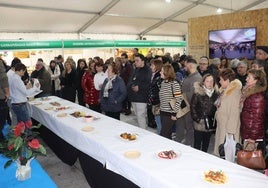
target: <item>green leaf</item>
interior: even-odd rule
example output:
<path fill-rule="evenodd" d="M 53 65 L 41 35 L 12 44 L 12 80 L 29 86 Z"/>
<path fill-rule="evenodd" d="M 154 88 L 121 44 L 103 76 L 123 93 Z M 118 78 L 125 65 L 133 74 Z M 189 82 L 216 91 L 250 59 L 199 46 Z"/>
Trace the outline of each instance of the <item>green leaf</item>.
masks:
<path fill-rule="evenodd" d="M 42 146 L 44 145 L 40 145 L 40 149 L 39 147 L 40 152 L 44 155 L 46 155 L 46 149 Z"/>
<path fill-rule="evenodd" d="M 14 147 L 16 152 L 17 150 L 18 152 L 18 150 L 23 144 L 23 139 L 21 137 L 17 137 L 15 140 Z"/>
<path fill-rule="evenodd" d="M 11 165 L 13 161 L 12 160 L 9 160 L 5 163 L 4 167 L 5 169 Z"/>
<path fill-rule="evenodd" d="M 31 150 L 27 148 L 26 152 L 28 153 L 26 153 L 27 159 L 30 159 L 31 158 L 33 154 L 32 150 Z"/>

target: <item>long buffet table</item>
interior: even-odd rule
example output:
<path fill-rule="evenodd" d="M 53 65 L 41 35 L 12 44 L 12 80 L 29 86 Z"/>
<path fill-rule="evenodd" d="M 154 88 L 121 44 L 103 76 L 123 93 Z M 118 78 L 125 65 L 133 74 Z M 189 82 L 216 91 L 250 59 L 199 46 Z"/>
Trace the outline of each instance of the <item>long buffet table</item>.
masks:
<path fill-rule="evenodd" d="M 104 168 L 113 174 L 118 174 L 120 181 L 126 179 L 133 183 L 133 187 L 137 186 L 147 188 L 153 188 L 204 187 L 204 188 L 216 186 L 203 180 L 203 172 L 210 170 L 223 170 L 227 176 L 227 182 L 219 186 L 224 187 L 250 187 L 267 188 L 268 182 L 268 177 L 260 173 L 229 162 L 214 156 L 162 137 L 150 132 L 129 124 L 108 117 L 78 105 L 57 97 L 49 97 L 48 100 L 36 99 L 30 102 L 32 110 L 32 117 L 44 125 L 52 133 L 69 144 L 73 151 L 68 153 L 68 149 L 66 149 L 66 155 L 75 155 L 74 160 L 78 157 L 77 150 L 83 154 L 81 158 L 88 156 L 91 160 L 99 162 L 99 166 Z M 173 150 L 179 155 L 174 159 L 164 159 L 159 157 L 158 153 L 164 150 Z M 89 123 L 85 121 L 83 117 L 77 118 L 71 115 L 75 111 L 83 112 L 87 115 L 91 115 L 98 118 Z M 120 134 L 125 132 L 134 133 L 138 136 L 135 141 L 128 141 L 121 138 Z M 124 154 L 130 151 L 138 152 L 142 155 L 134 159 L 126 157 Z M 51 102 L 57 102 L 64 107 L 69 107 L 68 109 L 57 111 L 55 106 L 51 110 Z M 88 132 L 83 131 L 83 128 L 89 126 L 94 129 Z M 89 162 L 81 163 L 82 167 L 91 164 L 89 159 Z M 57 117 L 63 113 L 67 113 L 66 117 Z M 89 184 L 94 184 L 88 177 Z M 94 172 L 91 172 L 91 176 L 94 176 Z M 111 179 L 101 181 L 110 181 Z M 84 169 L 85 175 L 87 171 Z M 102 171 L 98 171 L 100 175 Z M 103 173 L 107 173 L 107 171 L 103 171 Z"/>

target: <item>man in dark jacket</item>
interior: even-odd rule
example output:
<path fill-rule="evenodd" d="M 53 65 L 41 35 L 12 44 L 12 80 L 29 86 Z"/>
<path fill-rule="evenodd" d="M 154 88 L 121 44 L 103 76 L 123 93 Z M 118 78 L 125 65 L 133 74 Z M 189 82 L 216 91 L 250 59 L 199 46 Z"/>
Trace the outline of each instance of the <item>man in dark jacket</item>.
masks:
<path fill-rule="evenodd" d="M 144 56 L 141 54 L 136 54 L 134 57 L 135 69 L 129 82 L 127 86 L 128 97 L 131 102 L 134 111 L 137 117 L 137 120 L 138 126 L 145 129 L 147 126 L 146 120 L 147 116 L 147 112 L 148 92 L 150 83 L 151 75 L 151 71 L 149 67 L 145 65 L 144 59 L 145 60 Z"/>
<path fill-rule="evenodd" d="M 38 79 L 39 83 L 40 83 L 41 87 L 40 89 L 44 91 L 36 96 L 37 97 L 43 97 L 51 95 L 52 86 L 51 85 L 51 77 L 50 73 L 46 70 L 45 65 L 43 62 L 44 61 L 40 58 L 39 58 L 36 64 L 35 70 L 33 71 L 31 75 L 31 79 Z"/>
<path fill-rule="evenodd" d="M 5 124 L 9 109 L 8 111 L 8 108 L 7 101 L 9 97 L 9 88 L 8 79 L 6 74 L 6 70 L 2 61 L 1 59 L 0 61 L 0 142 L 4 140 L 4 136 L 3 135 L 2 130 Z"/>
<path fill-rule="evenodd" d="M 128 57 L 127 53 L 122 53 L 121 56 L 122 64 L 121 62 L 120 69 L 120 76 L 124 81 L 125 85 L 127 86 L 128 83 L 131 76 L 133 72 L 133 68 L 132 64 L 128 61 Z M 123 103 L 123 108 L 125 112 L 125 115 L 129 115 L 131 112 L 131 104 L 127 97 Z"/>

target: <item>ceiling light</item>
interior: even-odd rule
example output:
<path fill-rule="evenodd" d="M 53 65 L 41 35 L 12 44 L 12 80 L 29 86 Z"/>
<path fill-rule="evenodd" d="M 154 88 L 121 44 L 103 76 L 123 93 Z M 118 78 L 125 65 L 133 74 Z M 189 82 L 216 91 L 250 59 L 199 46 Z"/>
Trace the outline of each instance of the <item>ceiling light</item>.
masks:
<path fill-rule="evenodd" d="M 222 13 L 222 9 L 220 8 L 218 8 L 217 11 L 217 13 Z"/>
<path fill-rule="evenodd" d="M 170 3 L 172 1 L 170 0 L 165 0 L 166 3 Z"/>

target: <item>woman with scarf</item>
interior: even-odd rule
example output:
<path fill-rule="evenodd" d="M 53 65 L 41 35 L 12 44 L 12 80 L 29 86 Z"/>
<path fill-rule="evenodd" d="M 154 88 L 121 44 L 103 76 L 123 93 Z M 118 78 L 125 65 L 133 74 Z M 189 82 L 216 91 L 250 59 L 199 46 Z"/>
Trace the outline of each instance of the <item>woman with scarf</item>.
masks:
<path fill-rule="evenodd" d="M 127 95 L 126 87 L 124 82 L 122 78 L 117 75 L 119 71 L 118 67 L 113 63 L 111 63 L 108 67 L 108 78 L 106 78 L 101 89 L 100 94 L 100 100 L 101 108 L 105 113 L 107 116 L 120 120 L 120 113 L 122 109 L 123 102 L 125 99 Z"/>
<path fill-rule="evenodd" d="M 201 82 L 195 82 L 194 85 L 195 92 L 191 100 L 190 109 L 191 107 L 191 114 L 192 118 L 194 121 L 193 126 L 194 124 L 194 148 L 207 152 L 209 145 L 211 135 L 214 130 L 215 132 L 215 127 L 214 116 L 216 111 L 216 107 L 214 104 L 218 97 L 218 88 L 216 83 L 215 82 L 215 78 L 210 74 L 205 74 Z"/>
<path fill-rule="evenodd" d="M 265 129 L 264 125 L 265 115 L 265 100 L 264 93 L 267 87 L 267 82 L 265 73 L 261 70 L 256 70 L 252 69 L 248 71 L 248 75 L 246 79 L 246 84 L 242 91 L 242 96 L 240 102 L 242 107 L 241 118 L 241 135 L 242 141 L 249 140 L 253 142 L 258 141 L 258 148 L 262 149 L 263 153 L 265 150 L 265 145 L 264 141 Z"/>

